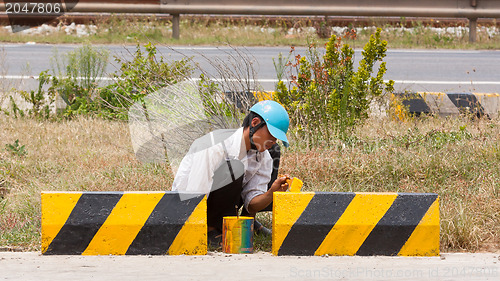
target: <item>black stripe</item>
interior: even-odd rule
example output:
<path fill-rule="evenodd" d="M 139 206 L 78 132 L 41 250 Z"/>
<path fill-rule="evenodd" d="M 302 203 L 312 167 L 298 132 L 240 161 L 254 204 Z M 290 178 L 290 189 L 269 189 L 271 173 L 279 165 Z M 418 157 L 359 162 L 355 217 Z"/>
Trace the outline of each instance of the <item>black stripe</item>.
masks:
<path fill-rule="evenodd" d="M 83 253 L 99 229 L 105 221 L 115 206 L 121 198 L 123 194 L 122 192 L 86 192 L 82 194 L 66 222 L 49 246 L 45 254 L 58 254 L 79 255 Z"/>
<path fill-rule="evenodd" d="M 448 97 L 458 109 L 461 114 L 468 113 L 474 114 L 478 117 L 484 116 L 484 109 L 474 94 L 466 93 L 448 93 L 447 95 Z"/>
<path fill-rule="evenodd" d="M 314 254 L 323 241 L 355 196 L 355 193 L 329 193 L 317 192 L 311 200 L 301 215 L 292 227 L 282 244 L 277 255 L 314 255 Z"/>
<path fill-rule="evenodd" d="M 423 113 L 427 114 L 431 113 L 431 110 L 421 95 L 417 93 L 399 93 L 395 95 L 399 96 L 402 100 L 402 104 L 406 107 L 407 107 L 410 114 L 418 116 Z"/>
<path fill-rule="evenodd" d="M 387 212 L 377 224 L 357 252 L 356 255 L 366 256 L 379 255 L 397 255 L 409 238 L 421 220 L 437 197 L 437 194 L 415 194 L 399 193 L 397 197 Z"/>
<path fill-rule="evenodd" d="M 205 195 L 198 195 L 182 201 L 178 193 L 166 193 L 161 199 L 138 234 L 128 249 L 126 253 L 128 255 L 148 254 L 155 255 L 163 255 L 167 253 L 170 246 L 185 223 L 196 207 L 202 200 Z"/>

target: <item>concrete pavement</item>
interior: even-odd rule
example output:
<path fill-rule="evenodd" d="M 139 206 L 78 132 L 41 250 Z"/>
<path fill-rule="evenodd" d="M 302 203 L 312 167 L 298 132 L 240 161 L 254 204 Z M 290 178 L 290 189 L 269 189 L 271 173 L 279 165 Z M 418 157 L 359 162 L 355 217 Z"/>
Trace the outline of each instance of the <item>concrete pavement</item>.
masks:
<path fill-rule="evenodd" d="M 43 256 L 37 252 L 0 252 L 0 280 L 121 280 L 253 280 L 373 280 L 500 280 L 500 253 L 445 253 L 438 257 L 362 257 L 358 256 L 332 257 L 318 257 L 276 256 L 263 252 L 245 255 L 230 255 L 212 252 L 205 256 Z"/>

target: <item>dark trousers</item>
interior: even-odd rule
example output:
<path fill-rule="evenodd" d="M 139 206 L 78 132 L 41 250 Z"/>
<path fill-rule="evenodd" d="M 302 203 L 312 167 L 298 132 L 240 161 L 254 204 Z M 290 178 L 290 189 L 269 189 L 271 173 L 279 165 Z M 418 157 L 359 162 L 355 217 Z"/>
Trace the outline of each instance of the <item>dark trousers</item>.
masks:
<path fill-rule="evenodd" d="M 209 227 L 213 227 L 222 232 L 223 216 L 236 216 L 238 210 L 243 204 L 241 196 L 243 181 L 243 176 L 241 176 L 237 179 L 234 179 L 234 175 L 230 175 L 230 169 L 227 169 L 225 165 L 221 165 L 215 172 L 216 175 L 223 175 L 223 177 L 233 177 L 233 180 L 228 184 L 220 188 L 211 191 L 207 200 L 207 224 Z M 269 151 L 273 160 L 273 168 L 270 181 L 268 184 L 268 189 L 271 187 L 272 183 L 276 180 L 278 173 L 280 157 L 280 146 L 276 144 L 268 150 Z M 271 204 L 262 210 L 260 211 L 272 211 L 272 201 Z M 244 207 L 241 215 L 244 216 L 250 215 Z"/>
<path fill-rule="evenodd" d="M 223 187 L 216 190 L 210 192 L 207 201 L 207 225 L 210 227 L 214 227 L 222 233 L 223 217 L 226 216 L 237 216 L 237 211 L 241 206 L 241 195 L 243 179 L 243 176 L 242 176 L 231 183 Z"/>

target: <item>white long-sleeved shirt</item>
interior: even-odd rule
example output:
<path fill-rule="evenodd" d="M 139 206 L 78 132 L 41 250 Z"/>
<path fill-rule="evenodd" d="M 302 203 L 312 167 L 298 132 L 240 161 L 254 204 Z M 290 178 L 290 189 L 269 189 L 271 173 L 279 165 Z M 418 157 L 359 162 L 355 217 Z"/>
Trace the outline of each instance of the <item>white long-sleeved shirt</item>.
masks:
<path fill-rule="evenodd" d="M 192 149 L 182 160 L 177 171 L 172 188 L 173 191 L 208 194 L 212 188 L 214 172 L 220 165 L 226 161 L 226 154 L 221 143 L 215 143 L 213 137 L 207 148 L 197 151 Z M 254 197 L 267 192 L 267 186 L 271 178 L 273 161 L 270 154 L 267 150 L 261 153 L 252 149 L 247 152 L 244 138 L 243 137 L 243 128 L 238 128 L 234 133 L 224 140 L 224 145 L 227 151 L 227 158 L 241 161 L 244 167 L 243 188 L 241 195 L 244 201 L 244 205 L 247 210 L 250 202 Z"/>

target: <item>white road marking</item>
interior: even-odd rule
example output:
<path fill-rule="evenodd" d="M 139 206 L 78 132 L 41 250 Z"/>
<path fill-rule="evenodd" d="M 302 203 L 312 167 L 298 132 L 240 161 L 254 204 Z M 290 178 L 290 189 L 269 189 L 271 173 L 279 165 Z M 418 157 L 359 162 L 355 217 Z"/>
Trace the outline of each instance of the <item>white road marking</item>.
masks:
<path fill-rule="evenodd" d="M 444 85 L 500 85 L 500 81 L 439 81 L 417 80 L 392 80 L 397 84 L 421 84 Z M 27 75 L 5 75 L 0 77 L 0 79 L 20 80 L 33 79 L 39 79 L 39 76 L 35 75 L 31 76 Z M 250 81 L 256 81 L 262 83 L 276 83 L 280 80 L 276 79 L 250 79 Z M 225 81 L 232 82 L 242 80 L 240 79 L 211 79 L 217 82 L 221 82 Z M 115 78 L 105 77 L 99 77 L 95 80 L 111 81 Z M 285 79 L 281 81 L 286 83 L 290 82 L 290 80 Z M 77 79 L 84 79 L 84 77 L 77 77 Z M 200 78 L 191 78 L 196 81 Z M 384 80 L 384 82 L 388 82 L 390 80 Z"/>

